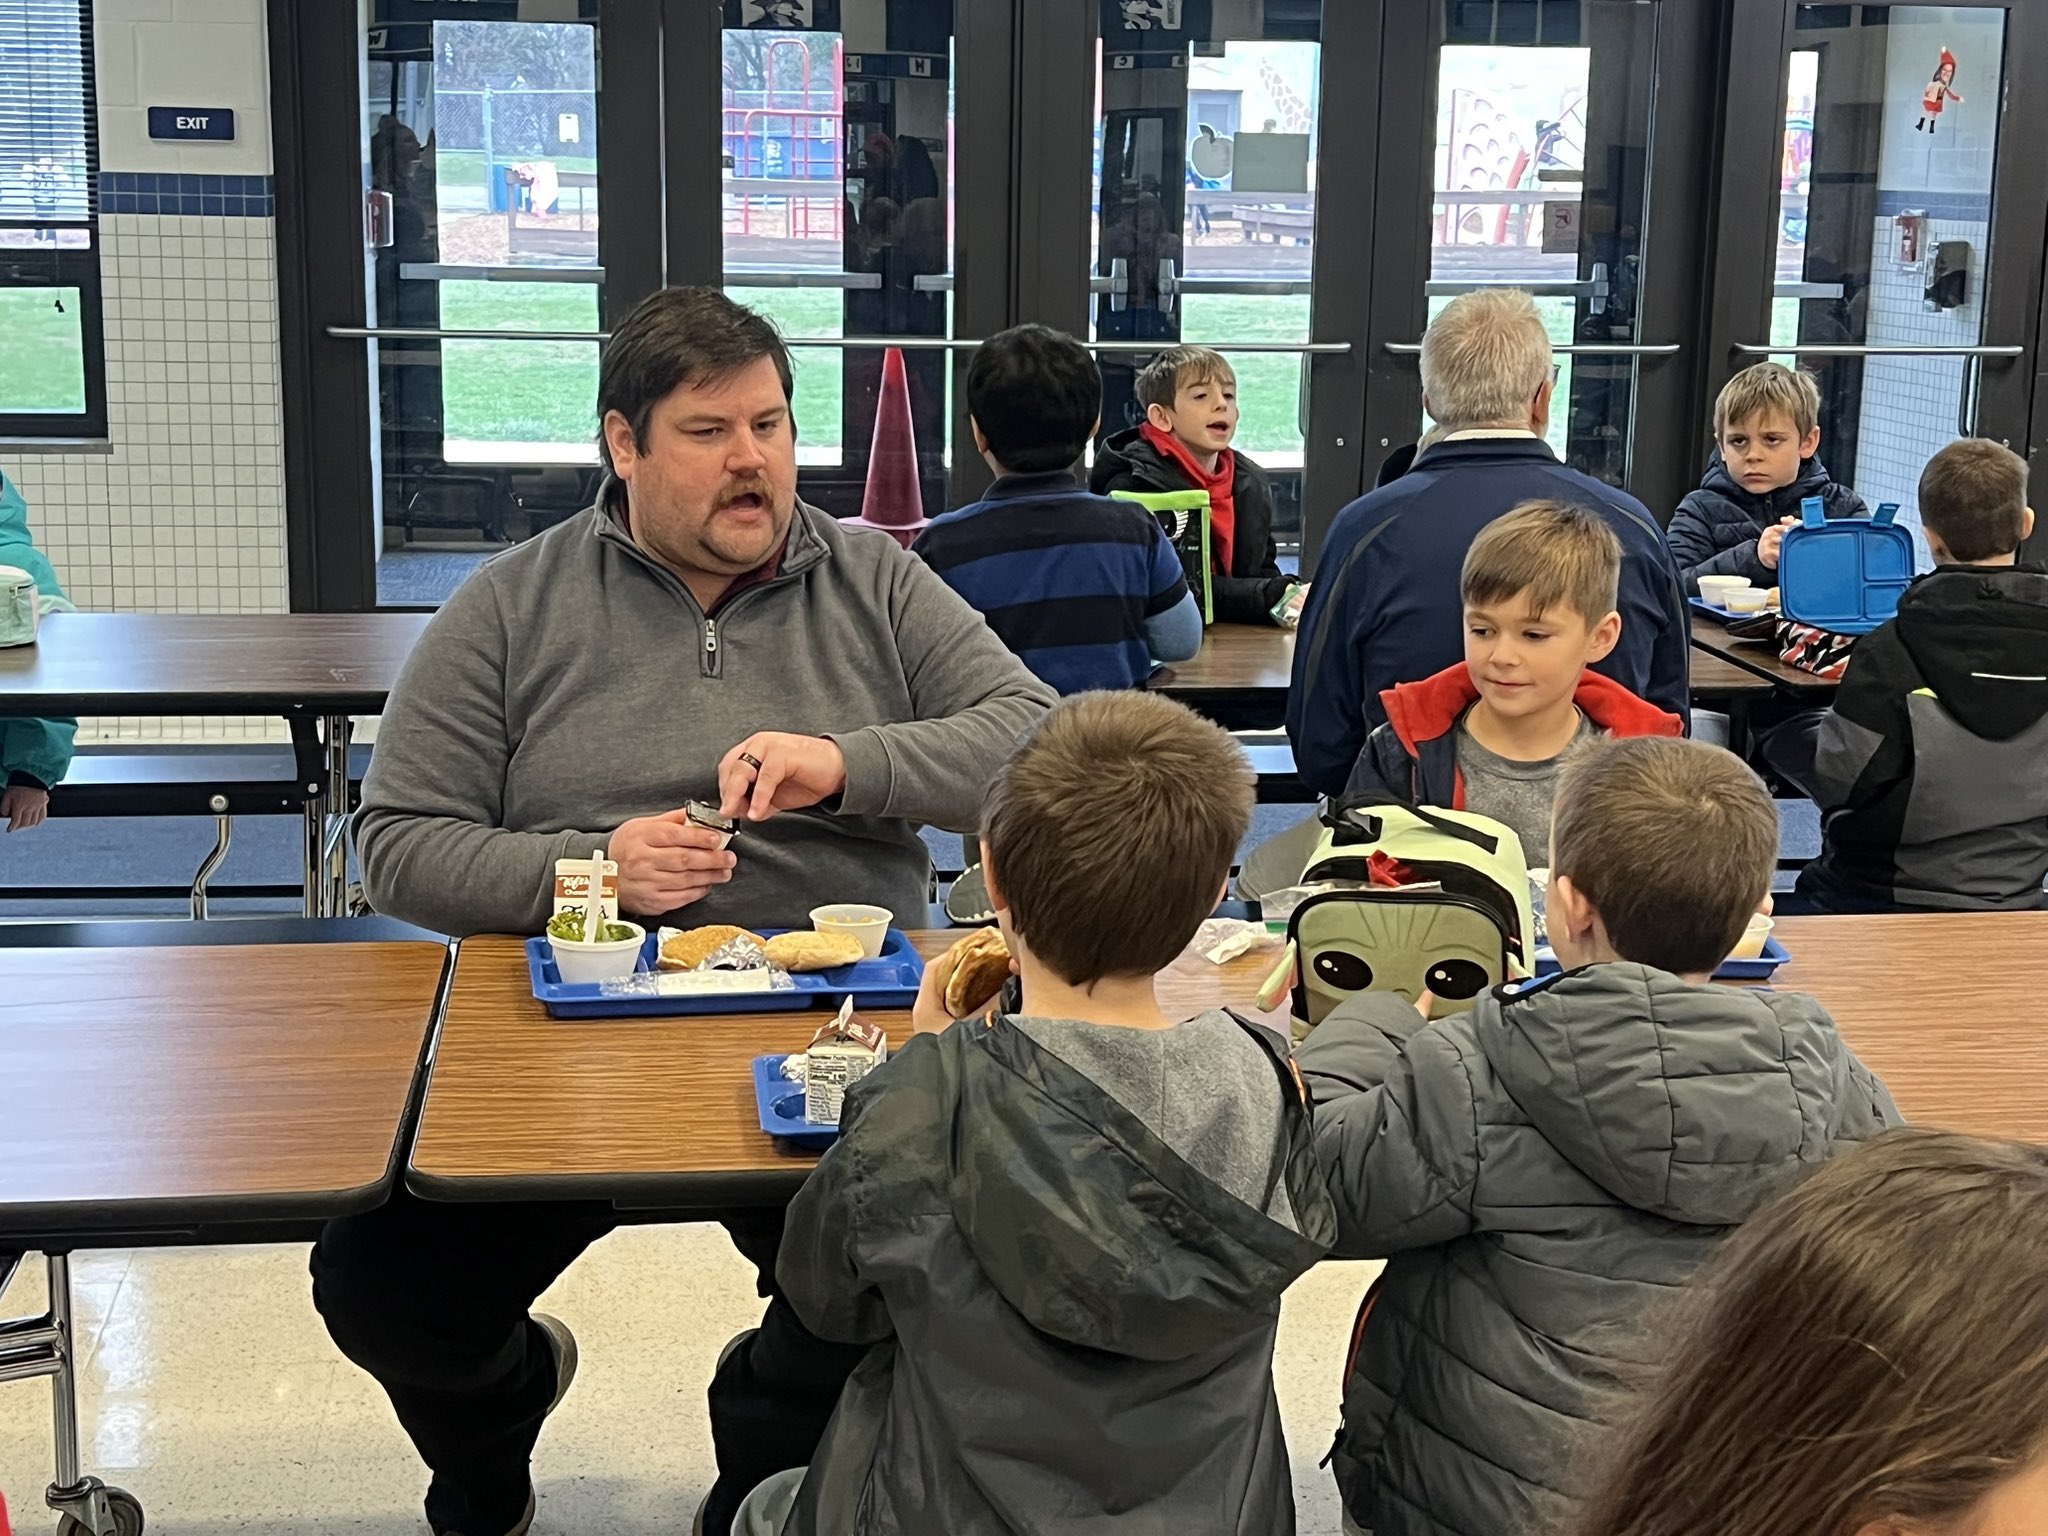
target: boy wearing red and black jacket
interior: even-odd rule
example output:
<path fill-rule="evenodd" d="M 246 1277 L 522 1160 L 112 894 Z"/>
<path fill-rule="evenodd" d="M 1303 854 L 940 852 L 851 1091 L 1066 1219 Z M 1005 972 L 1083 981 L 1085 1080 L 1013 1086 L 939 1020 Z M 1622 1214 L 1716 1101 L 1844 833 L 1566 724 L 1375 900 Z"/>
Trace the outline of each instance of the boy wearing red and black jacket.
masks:
<path fill-rule="evenodd" d="M 1476 811 L 1515 830 L 1530 865 L 1548 863 L 1551 806 L 1564 765 L 1588 742 L 1602 736 L 1681 736 L 1684 722 L 1589 668 L 1613 650 L 1621 630 L 1616 604 L 1622 553 L 1620 541 L 1604 520 L 1584 508 L 1531 500 L 1490 524 L 1474 539 L 1462 571 L 1466 661 L 1423 680 L 1400 684 L 1380 695 L 1389 721 L 1374 730 L 1355 764 L 1345 793 L 1379 793 L 1404 803 Z"/>
<path fill-rule="evenodd" d="M 1271 487 L 1263 469 L 1232 446 L 1240 416 L 1234 370 L 1218 352 L 1200 346 L 1179 346 L 1163 352 L 1138 375 L 1134 389 L 1147 414 L 1143 424 L 1111 436 L 1099 446 L 1089 482 L 1094 493 L 1206 491 L 1210 499 L 1212 587 L 1216 621 L 1269 626 L 1294 620 L 1306 589 L 1279 570 L 1272 529 L 1274 510 Z"/>

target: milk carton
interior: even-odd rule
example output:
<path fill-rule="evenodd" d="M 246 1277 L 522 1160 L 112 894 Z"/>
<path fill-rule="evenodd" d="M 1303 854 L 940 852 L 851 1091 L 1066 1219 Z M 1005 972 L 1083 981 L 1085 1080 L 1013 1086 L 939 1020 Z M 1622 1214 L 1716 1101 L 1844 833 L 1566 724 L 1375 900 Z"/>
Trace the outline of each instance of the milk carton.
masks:
<path fill-rule="evenodd" d="M 559 859 L 555 866 L 551 915 L 558 915 L 566 911 L 584 912 L 589 902 L 591 860 L 587 858 Z M 602 917 L 606 922 L 620 921 L 618 893 L 618 864 L 608 860 L 604 866 L 602 897 Z"/>
<path fill-rule="evenodd" d="M 851 997 L 847 998 L 833 1022 L 819 1029 L 808 1048 L 805 1087 L 805 1122 L 815 1125 L 837 1125 L 846 1089 L 880 1065 L 887 1057 L 886 1036 L 880 1027 L 855 1015 Z"/>

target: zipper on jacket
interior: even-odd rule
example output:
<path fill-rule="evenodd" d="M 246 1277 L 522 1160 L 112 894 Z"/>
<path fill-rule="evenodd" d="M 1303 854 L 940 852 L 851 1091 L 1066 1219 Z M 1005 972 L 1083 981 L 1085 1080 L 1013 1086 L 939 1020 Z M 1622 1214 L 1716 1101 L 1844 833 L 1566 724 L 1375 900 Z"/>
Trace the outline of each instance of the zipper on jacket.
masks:
<path fill-rule="evenodd" d="M 704 625 L 701 658 L 701 670 L 704 677 L 716 678 L 722 675 L 722 661 L 718 632 L 718 623 L 716 619 L 706 618 Z"/>

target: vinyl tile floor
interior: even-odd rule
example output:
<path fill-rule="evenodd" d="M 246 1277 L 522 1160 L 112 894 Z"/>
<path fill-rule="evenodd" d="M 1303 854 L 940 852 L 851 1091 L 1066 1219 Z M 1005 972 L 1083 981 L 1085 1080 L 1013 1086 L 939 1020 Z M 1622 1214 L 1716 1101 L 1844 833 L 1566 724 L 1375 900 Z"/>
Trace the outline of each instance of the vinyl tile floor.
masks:
<path fill-rule="evenodd" d="M 74 1256 L 74 1293 L 81 1355 L 80 1418 L 85 1468 L 140 1498 L 151 1536 L 260 1531 L 267 1536 L 412 1536 L 427 1530 L 419 1508 L 426 1478 L 379 1390 L 333 1349 L 310 1302 L 304 1246 L 90 1252 Z M 722 1344 L 759 1318 L 751 1271 L 716 1225 L 625 1227 L 594 1246 L 539 1303 L 564 1318 L 578 1335 L 582 1359 L 575 1386 L 543 1432 L 534 1463 L 540 1505 L 534 1535 L 679 1536 L 714 1475 L 703 1393 Z M 1357 1305 L 1378 1266 L 1328 1262 L 1293 1287 L 1283 1305 L 1275 1372 L 1304 1536 L 1336 1536 L 1341 1514 L 1329 1472 L 1317 1469 L 1336 1426 L 1340 1373 Z M 49 1384 L 40 1380 L 0 1386 L 0 1481 L 18 1533 L 54 1530 L 41 1502 L 50 1474 Z M 44 1292 L 40 1259 L 30 1258 L 0 1304 L 0 1316 L 40 1311 Z"/>

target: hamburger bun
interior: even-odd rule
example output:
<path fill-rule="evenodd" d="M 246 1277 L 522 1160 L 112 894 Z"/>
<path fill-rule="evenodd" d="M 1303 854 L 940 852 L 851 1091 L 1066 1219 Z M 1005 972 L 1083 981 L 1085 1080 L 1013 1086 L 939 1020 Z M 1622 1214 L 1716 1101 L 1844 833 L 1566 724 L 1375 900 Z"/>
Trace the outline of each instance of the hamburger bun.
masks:
<path fill-rule="evenodd" d="M 695 971 L 711 954 L 734 940 L 744 938 L 753 940 L 757 944 L 765 943 L 759 936 L 735 925 L 709 925 L 683 931 L 667 939 L 660 947 L 658 966 L 663 971 Z"/>
<path fill-rule="evenodd" d="M 938 973 L 935 979 L 947 1012 L 957 1019 L 974 1016 L 996 998 L 1011 975 L 1011 957 L 1000 931 L 993 928 L 978 929 L 956 943 L 932 964 Z"/>
<path fill-rule="evenodd" d="M 855 963 L 865 958 L 865 949 L 860 939 L 849 933 L 832 931 L 790 931 L 769 939 L 764 947 L 769 963 L 791 972 L 821 971 Z"/>

